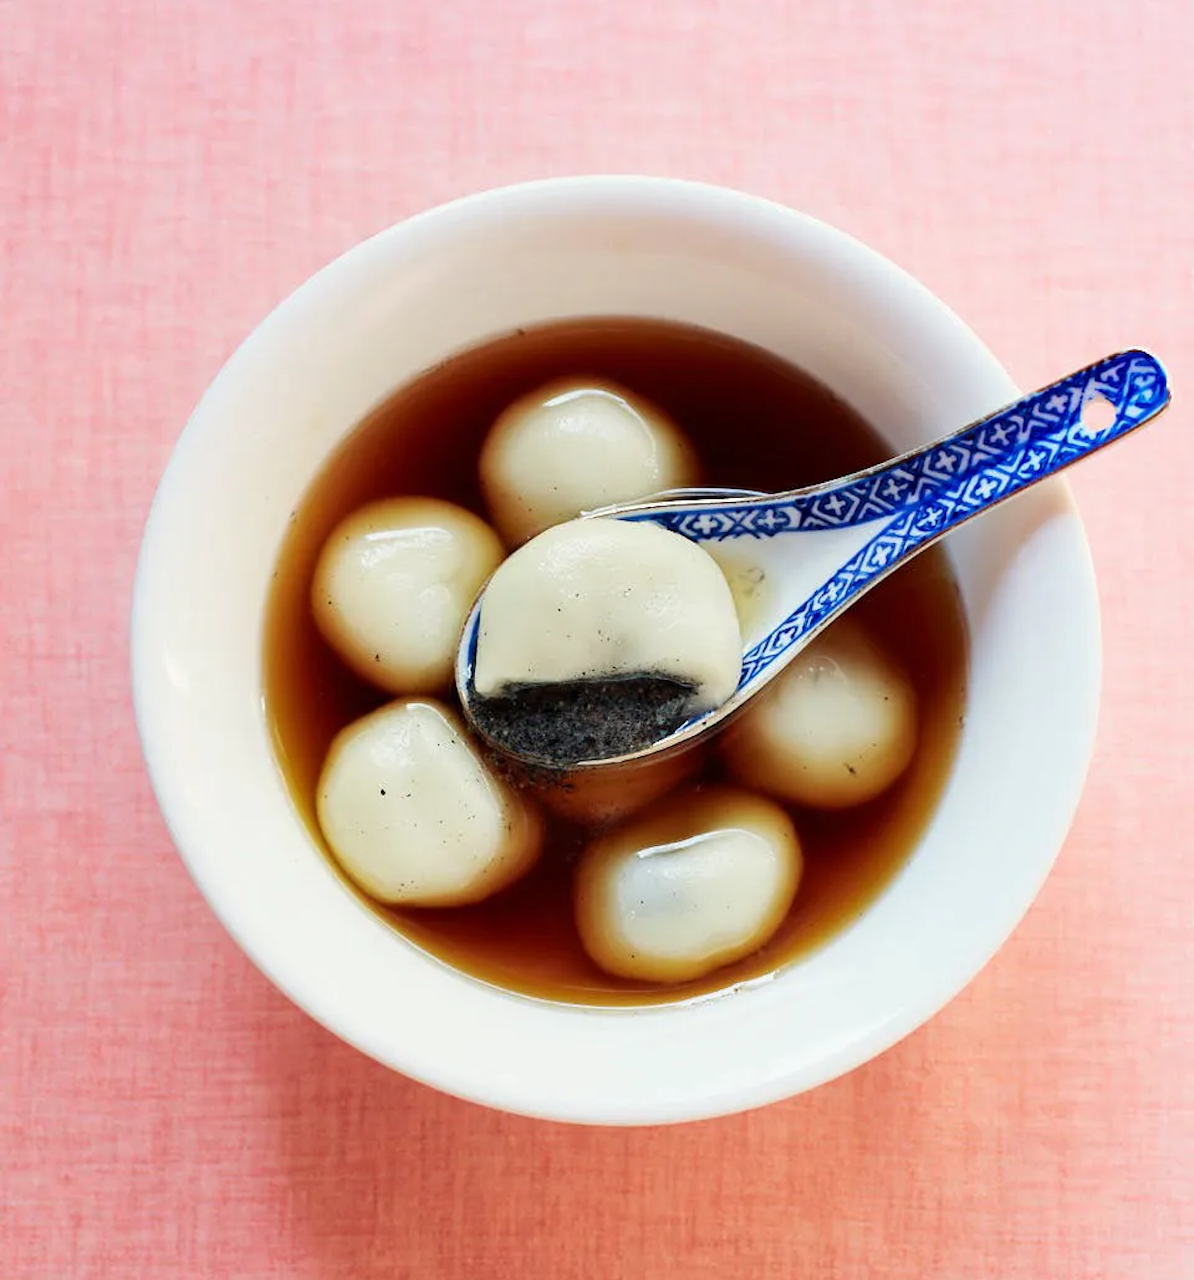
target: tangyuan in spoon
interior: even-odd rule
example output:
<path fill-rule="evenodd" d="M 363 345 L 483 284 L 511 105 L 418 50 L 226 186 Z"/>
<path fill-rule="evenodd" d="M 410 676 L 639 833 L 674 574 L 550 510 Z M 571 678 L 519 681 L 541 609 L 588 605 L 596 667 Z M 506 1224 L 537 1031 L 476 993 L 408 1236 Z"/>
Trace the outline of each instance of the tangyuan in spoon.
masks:
<path fill-rule="evenodd" d="M 498 568 L 465 622 L 455 678 L 466 717 L 490 745 L 530 766 L 562 771 L 643 763 L 695 745 L 745 707 L 833 619 L 892 571 L 953 529 L 1148 422 L 1168 406 L 1170 395 L 1165 370 L 1149 353 L 1134 349 L 1097 362 L 923 448 L 863 472 L 808 488 L 775 494 L 698 490 L 594 512 L 550 529 L 525 544 Z"/>

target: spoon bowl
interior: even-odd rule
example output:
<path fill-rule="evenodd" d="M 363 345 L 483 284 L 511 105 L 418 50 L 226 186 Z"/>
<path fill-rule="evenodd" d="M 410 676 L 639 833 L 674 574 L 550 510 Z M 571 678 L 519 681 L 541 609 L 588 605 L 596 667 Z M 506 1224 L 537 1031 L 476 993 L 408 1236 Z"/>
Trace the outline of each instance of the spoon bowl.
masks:
<path fill-rule="evenodd" d="M 650 522 L 701 545 L 720 564 L 735 593 L 744 632 L 743 664 L 735 693 L 718 707 L 695 714 L 672 732 L 631 753 L 569 763 L 566 772 L 632 768 L 695 747 L 726 725 L 837 616 L 902 564 L 958 527 L 1144 425 L 1168 407 L 1171 396 L 1166 372 L 1156 357 L 1136 348 L 1106 357 L 930 444 L 862 472 L 806 488 L 771 494 L 722 489 L 674 490 L 648 500 L 584 513 L 584 518 Z M 559 763 L 520 754 L 488 733 L 476 714 L 475 664 L 484 589 L 466 621 L 457 655 L 456 686 L 469 724 L 494 748 L 535 769 L 564 769 Z"/>

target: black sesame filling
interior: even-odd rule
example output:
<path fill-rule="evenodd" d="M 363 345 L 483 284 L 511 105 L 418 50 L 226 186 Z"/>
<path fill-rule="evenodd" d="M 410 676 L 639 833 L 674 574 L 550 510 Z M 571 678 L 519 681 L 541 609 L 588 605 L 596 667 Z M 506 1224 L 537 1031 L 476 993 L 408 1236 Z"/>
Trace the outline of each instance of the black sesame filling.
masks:
<path fill-rule="evenodd" d="M 470 709 L 477 727 L 493 744 L 523 759 L 552 767 L 565 767 L 582 761 L 608 759 L 644 749 L 679 729 L 695 712 L 695 684 L 663 675 L 639 674 L 550 683 L 510 685 L 499 696 L 472 698 Z"/>

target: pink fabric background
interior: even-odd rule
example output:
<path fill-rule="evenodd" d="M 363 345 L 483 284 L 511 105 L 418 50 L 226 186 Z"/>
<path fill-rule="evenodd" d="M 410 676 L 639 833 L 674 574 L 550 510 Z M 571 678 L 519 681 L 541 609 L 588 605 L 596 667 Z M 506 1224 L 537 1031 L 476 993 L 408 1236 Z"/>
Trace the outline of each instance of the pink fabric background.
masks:
<path fill-rule="evenodd" d="M 0 0 L 0 560 L 3 816 L 0 1047 L 0 1274 L 7 1280 L 77 1277 L 393 1278 L 822 1277 L 941 1280 L 1194 1277 L 1194 978 L 1190 957 L 1194 862 L 1190 849 L 1194 633 L 1188 576 L 1194 527 L 1183 468 L 1194 465 L 1194 206 L 1193 9 L 1167 0 L 1014 0 L 984 7 L 945 0 L 405 0 L 401 3 L 104 0 L 58 5 Z M 192 404 L 248 327 L 307 274 L 357 239 L 427 204 L 500 181 L 593 169 L 649 171 L 724 181 L 797 205 L 856 233 L 907 267 L 961 311 L 1027 386 L 1127 343 L 1150 344 L 1169 362 L 1180 399 L 1166 420 L 1075 476 L 1098 566 L 1106 620 L 1105 710 L 1090 786 L 1054 877 L 1008 948 L 948 1011 L 881 1060 L 810 1096 L 742 1117 L 665 1131 L 590 1132 L 495 1115 L 406 1083 L 332 1039 L 275 992 L 222 933 L 174 857 L 138 760 L 127 686 L 126 620 L 136 543 L 155 482 Z"/>

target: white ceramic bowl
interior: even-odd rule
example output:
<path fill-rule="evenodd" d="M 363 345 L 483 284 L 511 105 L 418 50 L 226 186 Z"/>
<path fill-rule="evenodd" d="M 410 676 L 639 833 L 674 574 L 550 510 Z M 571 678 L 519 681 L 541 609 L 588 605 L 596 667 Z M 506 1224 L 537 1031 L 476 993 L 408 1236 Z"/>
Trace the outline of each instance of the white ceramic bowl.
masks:
<path fill-rule="evenodd" d="M 411 219 L 356 247 L 305 283 L 251 334 L 211 385 L 184 431 L 152 507 L 138 568 L 133 619 L 133 678 L 138 721 L 152 782 L 180 854 L 215 912 L 257 966 L 324 1026 L 390 1067 L 449 1092 L 507 1110 L 566 1120 L 613 1124 L 682 1121 L 756 1106 L 818 1085 L 877 1055 L 930 1017 L 980 970 L 1020 920 L 1049 871 L 1078 799 L 1094 734 L 1100 664 L 1096 593 L 1082 528 L 1066 488 L 1055 480 L 953 535 L 949 541 L 973 638 L 968 709 L 958 757 L 940 807 L 907 866 L 856 924 L 769 983 L 697 1004 L 634 1010 L 567 1008 L 497 991 L 431 960 L 375 919 L 338 881 L 293 810 L 272 753 L 261 703 L 262 622 L 267 588 L 290 512 L 336 442 L 398 385 L 451 354 L 516 327 L 573 315 L 651 315 L 708 326 L 768 348 L 818 376 L 905 450 L 993 410 L 1018 394 L 1000 365 L 963 323 L 914 280 L 859 243 L 803 215 L 735 192 L 667 180 L 593 177 L 540 182 L 477 195 Z"/>

